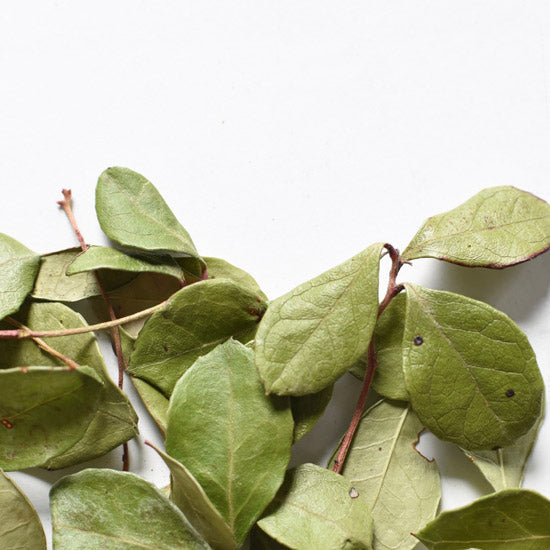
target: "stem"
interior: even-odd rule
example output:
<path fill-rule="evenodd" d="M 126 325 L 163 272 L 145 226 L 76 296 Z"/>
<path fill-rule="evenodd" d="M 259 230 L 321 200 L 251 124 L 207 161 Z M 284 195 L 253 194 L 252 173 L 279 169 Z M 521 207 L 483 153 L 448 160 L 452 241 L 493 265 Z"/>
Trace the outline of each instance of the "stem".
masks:
<path fill-rule="evenodd" d="M 374 345 L 374 331 L 370 342 L 367 354 L 367 365 L 364 379 L 359 397 L 350 424 L 342 441 L 333 469 L 334 472 L 340 473 L 342 469 L 347 455 L 357 428 L 359 424 L 377 365 L 377 360 Z M 404 288 L 403 285 L 396 283 L 396 278 L 400 269 L 403 264 L 400 258 L 398 251 L 391 245 L 386 243 L 384 246 L 388 252 L 392 262 L 386 294 L 379 305 L 377 319 L 387 307 L 393 298 Z"/>

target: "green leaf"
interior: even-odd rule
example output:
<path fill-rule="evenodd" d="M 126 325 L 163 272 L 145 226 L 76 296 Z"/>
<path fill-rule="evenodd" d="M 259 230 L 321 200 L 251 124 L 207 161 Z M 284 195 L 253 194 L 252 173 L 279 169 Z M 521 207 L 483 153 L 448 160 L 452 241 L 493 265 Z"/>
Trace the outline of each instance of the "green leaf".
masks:
<path fill-rule="evenodd" d="M 359 494 L 364 496 L 374 521 L 374 550 L 413 549 L 418 542 L 410 535 L 436 516 L 441 494 L 439 471 L 435 462 L 430 462 L 417 451 L 414 446 L 423 427 L 408 404 L 381 400 L 363 414 L 341 473 L 348 479 Z"/>
<path fill-rule="evenodd" d="M 71 448 L 83 437 L 96 412 L 102 385 L 94 371 L 88 367 L 82 367 L 74 371 L 36 366 L 0 370 L 0 467 L 6 470 L 17 470 L 41 465 Z"/>
<path fill-rule="evenodd" d="M 420 531 L 416 535 L 428 549 L 447 550 L 456 550 L 472 547 L 481 550 L 539 550 L 550 548 L 550 502 L 537 492 L 521 489 L 506 489 L 481 498 L 464 507 L 444 512 Z"/>
<path fill-rule="evenodd" d="M 72 550 L 76 549 L 97 550 L 129 550 L 142 549 L 157 550 L 206 549 L 210 548 L 190 527 L 180 511 L 152 485 L 134 474 L 104 469 L 89 469 L 63 478 L 54 485 L 50 492 L 54 550 Z"/>
<path fill-rule="evenodd" d="M 513 444 L 495 451 L 464 451 L 465 453 L 481 472 L 493 487 L 496 491 L 507 488 L 521 487 L 526 462 L 534 445 L 543 417 L 542 410 L 541 415 L 530 430 Z"/>
<path fill-rule="evenodd" d="M 238 548 L 232 532 L 223 518 L 214 506 L 200 485 L 190 472 L 180 463 L 158 449 L 155 449 L 163 459 L 170 470 L 171 476 L 171 491 L 170 496 L 173 501 L 183 513 L 194 528 L 204 537 L 214 550 L 233 550 Z"/>
<path fill-rule="evenodd" d="M 164 436 L 166 435 L 167 417 L 169 402 L 168 398 L 164 394 L 144 380 L 134 377 L 130 377 L 135 388 L 147 410 Z"/>
<path fill-rule="evenodd" d="M 141 175 L 127 168 L 113 167 L 106 170 L 100 175 L 96 190 L 96 211 L 101 228 L 110 239 L 126 247 L 156 252 L 168 252 L 199 257 L 194 245 L 188 233 L 178 221 L 154 185 Z"/>
<path fill-rule="evenodd" d="M 2 520 L 0 524 L 0 547 L 6 550 L 26 549 L 39 550 L 47 550 L 45 535 L 38 515 L 32 505 L 10 478 L 0 471 L 0 516 Z"/>
<path fill-rule="evenodd" d="M 101 295 L 101 291 L 95 275 L 91 272 L 74 275 L 70 277 L 67 274 L 67 270 L 76 257 L 83 252 L 80 248 L 73 248 L 41 256 L 40 266 L 31 296 L 36 299 L 52 301 L 73 302 L 92 297 Z M 111 273 L 105 272 L 100 275 L 100 279 L 105 290 L 111 290 L 126 284 L 136 276 L 132 273 L 117 272 Z"/>
<path fill-rule="evenodd" d="M 378 242 L 342 264 L 299 286 L 285 295 L 271 302 L 256 334 L 256 364 L 267 392 L 283 395 L 303 395 L 317 392 L 332 384 L 367 352 L 376 320 L 378 309 L 378 288 L 379 260 L 383 244 Z"/>
<path fill-rule="evenodd" d="M 100 456 L 137 435 L 137 416 L 128 399 L 112 381 L 107 372 L 95 335 L 91 332 L 77 335 L 49 338 L 47 343 L 57 351 L 82 365 L 87 365 L 95 370 L 103 382 L 95 416 L 88 424 L 85 434 L 72 446 L 59 455 L 51 457 L 43 466 L 51 469 L 64 467 Z M 33 330 L 58 330 L 86 326 L 85 319 L 62 303 L 34 303 L 22 308 L 15 318 Z M 1 340 L 0 345 L 0 368 L 34 365 L 57 367 L 66 366 L 62 361 L 41 350 L 32 340 Z"/>
<path fill-rule="evenodd" d="M 143 255 L 137 256 L 132 256 L 116 249 L 108 247 L 98 246 L 90 246 L 85 252 L 81 252 L 69 265 L 66 272 L 68 276 L 85 272 L 97 270 L 103 270 L 144 273 L 142 272 L 158 273 L 173 277 L 181 281 L 183 278 L 183 271 L 171 256 L 147 256 Z"/>
<path fill-rule="evenodd" d="M 487 449 L 506 446 L 528 431 L 540 414 L 544 387 L 533 351 L 525 335 L 508 316 L 484 303 L 453 293 L 433 290 L 407 284 L 407 310 L 403 343 L 405 379 L 413 408 L 423 424 L 438 437 L 470 450 Z"/>
<path fill-rule="evenodd" d="M 283 485 L 262 519 L 258 522 L 258 526 L 272 538 L 290 548 L 298 550 L 316 550 L 321 548 L 325 550 L 359 550 L 372 549 L 373 527 L 366 500 L 362 495 L 357 495 L 349 481 L 340 475 L 313 464 L 304 464 L 288 472 Z"/>
<path fill-rule="evenodd" d="M 509 186 L 486 188 L 458 207 L 448 212 L 428 218 L 401 256 L 404 261 L 429 257 L 463 265 L 502 268 L 526 261 L 546 251 L 550 246 L 550 205 L 532 194 Z"/>
<path fill-rule="evenodd" d="M 39 264 L 39 256 L 17 241 L 6 235 L 0 233 L 0 319 L 2 319 L 18 310 L 26 297 L 32 290 Z"/>
<path fill-rule="evenodd" d="M 378 361 L 372 386 L 377 393 L 387 398 L 405 401 L 409 400 L 403 372 L 403 354 L 402 343 L 405 320 L 406 298 L 404 294 L 398 294 L 380 316 L 376 324 L 374 336 L 376 355 Z M 350 371 L 361 380 L 365 378 L 366 354 Z"/>
<path fill-rule="evenodd" d="M 166 307 L 152 316 L 140 332 L 130 361 L 129 370 L 134 376 L 144 379 L 169 396 L 176 382 L 189 367 L 201 356 L 209 352 L 217 345 L 232 337 L 246 342 L 250 337 L 250 331 L 255 330 L 258 320 L 266 306 L 257 295 L 241 288 L 228 279 L 214 279 L 193 284 L 182 289 L 171 297 Z"/>
<path fill-rule="evenodd" d="M 311 430 L 323 414 L 327 406 L 331 399 L 333 390 L 332 385 L 315 394 L 311 394 L 299 397 L 291 397 L 290 401 L 292 413 L 295 425 L 293 441 L 294 443 L 299 440 Z"/>
<path fill-rule="evenodd" d="M 266 397 L 255 368 L 252 350 L 234 340 L 228 340 L 197 361 L 178 381 L 170 401 L 166 445 L 168 454 L 186 466 L 197 480 L 230 527 L 238 544 L 242 543 L 255 521 L 274 496 L 282 481 L 289 460 L 293 429 L 293 422 L 287 399 Z"/>

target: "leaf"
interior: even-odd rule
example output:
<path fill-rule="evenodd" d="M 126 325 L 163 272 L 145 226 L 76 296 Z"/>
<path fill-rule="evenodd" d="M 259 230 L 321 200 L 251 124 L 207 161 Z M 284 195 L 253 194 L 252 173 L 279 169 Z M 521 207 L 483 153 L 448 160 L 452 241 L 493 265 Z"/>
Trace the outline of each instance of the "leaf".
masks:
<path fill-rule="evenodd" d="M 113 167 L 107 169 L 100 175 L 96 190 L 96 211 L 101 228 L 109 238 L 123 246 L 147 251 L 176 253 L 195 257 L 199 256 L 188 233 L 180 224 L 155 187 L 143 176 L 127 168 Z"/>
<path fill-rule="evenodd" d="M 532 348 L 523 332 L 503 313 L 482 302 L 449 292 L 437 291 L 407 284 L 407 310 L 403 343 L 405 379 L 413 408 L 424 425 L 438 437 L 470 450 L 491 449 L 496 446 L 506 446 L 528 431 L 540 414 L 544 387 Z"/>
<path fill-rule="evenodd" d="M 173 277 L 181 281 L 183 278 L 183 271 L 173 259 L 169 256 L 147 256 L 143 255 L 137 256 L 132 256 L 116 249 L 102 246 L 91 246 L 85 252 L 81 252 L 69 265 L 67 269 L 67 275 L 71 276 L 75 274 L 97 270 L 102 270 L 131 272 L 144 273 L 142 272 L 158 273 Z"/>
<path fill-rule="evenodd" d="M 232 532 L 227 524 L 210 500 L 198 482 L 188 470 L 182 464 L 160 450 L 155 448 L 170 470 L 171 474 L 171 498 L 194 528 L 204 537 L 214 550 L 232 550 L 238 548 Z"/>
<path fill-rule="evenodd" d="M 363 414 L 345 463 L 342 472 L 359 494 L 364 496 L 374 521 L 374 550 L 387 550 L 394 549 L 405 550 L 415 548 L 417 542 L 410 533 L 416 530 L 435 517 L 441 497 L 440 477 L 436 462 L 430 462 L 416 451 L 414 446 L 423 427 L 408 404 L 381 400 Z"/>
<path fill-rule="evenodd" d="M 540 550 L 550 547 L 550 501 L 536 492 L 523 489 L 506 489 L 481 498 L 464 507 L 444 512 L 415 535 L 430 549 L 449 550 L 473 547 L 482 550 L 498 550 L 502 549 L 525 550 Z"/>
<path fill-rule="evenodd" d="M 189 526 L 182 513 L 152 485 L 134 474 L 104 469 L 89 469 L 64 477 L 53 486 L 50 492 L 54 550 L 95 549 L 126 550 L 142 549 L 157 550 L 206 549 L 210 548 Z"/>
<path fill-rule="evenodd" d="M 502 268 L 526 261 L 546 251 L 550 246 L 550 205 L 533 195 L 510 186 L 486 188 L 458 207 L 448 212 L 428 218 L 401 256 L 403 261 L 429 257 L 468 266 L 479 266 L 493 268 Z"/>
<path fill-rule="evenodd" d="M 169 401 L 163 393 L 147 382 L 135 377 L 130 377 L 135 388 L 147 410 L 164 436 L 166 436 L 167 416 Z"/>
<path fill-rule="evenodd" d="M 2 319 L 18 310 L 28 294 L 31 292 L 38 269 L 39 263 L 39 256 L 35 253 L 14 239 L 4 234 L 0 234 L 0 319 Z"/>
<path fill-rule="evenodd" d="M 256 334 L 256 364 L 267 392 L 283 395 L 303 395 L 320 391 L 334 382 L 367 352 L 376 320 L 378 309 L 378 279 L 380 254 L 384 244 L 378 242 L 342 264 L 303 284 L 281 297 L 271 302 Z"/>
<path fill-rule="evenodd" d="M 380 316 L 376 325 L 374 338 L 377 361 L 378 361 L 372 385 L 373 389 L 382 396 L 392 399 L 404 401 L 409 400 L 403 372 L 403 352 L 402 343 L 405 319 L 406 298 L 404 294 L 398 294 Z M 366 355 L 351 369 L 351 373 L 363 381 L 365 375 Z"/>
<path fill-rule="evenodd" d="M 47 550 L 45 535 L 38 515 L 32 505 L 10 478 L 0 471 L 0 516 L 3 520 L 0 524 L 0 547 L 7 550 L 25 549 L 40 550 Z"/>
<path fill-rule="evenodd" d="M 77 443 L 84 434 L 96 411 L 102 385 L 94 371 L 88 367 L 82 367 L 73 371 L 36 366 L 0 370 L 0 453 L 0 467 L 6 470 L 17 470 L 41 465 L 51 458 L 59 455 Z"/>
<path fill-rule="evenodd" d="M 85 434 L 72 446 L 59 455 L 50 457 L 43 466 L 52 469 L 64 467 L 103 455 L 137 434 L 137 416 L 128 399 L 112 381 L 106 370 L 96 337 L 92 332 L 76 335 L 48 338 L 48 344 L 57 351 L 80 364 L 92 367 L 103 382 L 98 402 L 96 414 L 88 424 Z M 85 319 L 62 303 L 33 303 L 23 308 L 16 316 L 22 323 L 33 330 L 58 330 L 86 326 Z M 41 350 L 33 340 L 1 340 L 0 345 L 0 368 L 8 368 L 20 366 L 37 365 L 53 367 L 65 367 L 62 361 Z"/>
<path fill-rule="evenodd" d="M 67 269 L 74 259 L 82 252 L 81 248 L 73 248 L 41 256 L 40 266 L 31 296 L 36 299 L 52 301 L 73 302 L 92 297 L 101 295 L 101 291 L 94 274 L 90 272 L 74 275 L 70 277 L 67 274 Z M 105 272 L 99 276 L 102 284 L 106 290 L 111 290 L 127 283 L 136 276 L 132 273 L 115 272 L 111 273 Z"/>
<path fill-rule="evenodd" d="M 464 451 L 465 453 L 481 472 L 493 487 L 496 491 L 507 488 L 521 487 L 526 462 L 534 445 L 543 417 L 542 410 L 539 418 L 527 433 L 519 438 L 514 444 L 494 451 Z"/>
<path fill-rule="evenodd" d="M 201 356 L 206 354 L 219 344 L 231 337 L 248 342 L 250 331 L 256 329 L 259 318 L 266 306 L 256 294 L 252 294 L 226 279 L 215 279 L 198 283 L 185 287 L 171 297 L 166 307 L 152 316 L 143 327 L 136 341 L 135 348 L 130 360 L 129 372 L 153 385 L 169 396 L 176 382 L 189 367 Z"/>
<path fill-rule="evenodd" d="M 238 544 L 242 543 L 251 527 L 273 497 L 282 482 L 289 459 L 293 428 L 293 422 L 287 399 L 266 397 L 255 368 L 252 350 L 234 340 L 228 340 L 197 361 L 179 380 L 170 399 L 166 444 L 168 454 L 186 466 L 203 488 L 206 494 L 228 524 Z"/>
<path fill-rule="evenodd" d="M 290 401 L 292 413 L 295 425 L 293 441 L 294 443 L 299 440 L 311 430 L 323 414 L 327 406 L 331 399 L 334 386 L 330 386 L 315 394 L 311 394 L 299 397 L 291 397 Z"/>
<path fill-rule="evenodd" d="M 258 522 L 258 526 L 272 538 L 290 548 L 298 550 L 313 550 L 322 548 L 324 550 L 355 550 L 372 548 L 372 519 L 368 511 L 367 503 L 362 495 L 355 495 L 351 483 L 340 475 L 313 464 L 304 464 L 288 472 L 283 485 L 262 519 Z"/>

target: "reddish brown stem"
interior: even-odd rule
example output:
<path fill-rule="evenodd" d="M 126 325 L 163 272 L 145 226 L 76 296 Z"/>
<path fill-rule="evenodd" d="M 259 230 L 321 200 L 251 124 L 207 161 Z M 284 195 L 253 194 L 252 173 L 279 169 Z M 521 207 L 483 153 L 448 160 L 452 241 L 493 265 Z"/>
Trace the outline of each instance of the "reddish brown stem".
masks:
<path fill-rule="evenodd" d="M 71 190 L 63 189 L 64 201 L 57 201 L 66 214 L 69 220 L 83 251 L 85 251 L 89 248 L 82 235 L 79 229 L 72 210 L 72 195 Z M 118 388 L 123 389 L 124 373 L 126 364 L 122 349 L 119 330 L 118 326 L 113 326 L 112 329 L 113 340 L 118 363 Z M 109 298 L 101 282 L 98 271 L 94 270 L 94 275 L 106 306 L 111 321 L 116 321 L 117 318 Z M 129 466 L 128 444 L 124 442 L 123 447 L 123 470 L 128 472 Z"/>
<path fill-rule="evenodd" d="M 377 360 L 374 345 L 374 334 L 372 335 L 367 354 L 367 363 L 365 375 L 360 394 L 349 426 L 343 439 L 336 459 L 333 468 L 333 472 L 340 473 L 342 469 L 347 455 L 357 428 L 359 424 L 377 365 Z M 403 289 L 403 285 L 396 283 L 396 278 L 400 269 L 402 264 L 398 251 L 390 244 L 384 244 L 387 250 L 392 262 L 387 290 L 385 295 L 378 309 L 378 318 L 382 314 L 393 298 Z"/>

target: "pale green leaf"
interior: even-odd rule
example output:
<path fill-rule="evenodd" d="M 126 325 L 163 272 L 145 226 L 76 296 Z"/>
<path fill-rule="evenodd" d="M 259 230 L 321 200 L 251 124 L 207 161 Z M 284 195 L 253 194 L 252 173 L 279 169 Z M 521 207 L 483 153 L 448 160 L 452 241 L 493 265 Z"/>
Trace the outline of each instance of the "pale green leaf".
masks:
<path fill-rule="evenodd" d="M 275 540 L 295 550 L 372 550 L 373 522 L 364 496 L 356 494 L 351 483 L 341 475 L 312 464 L 305 464 L 287 472 L 285 481 L 263 518 L 258 522 L 258 526 Z"/>
<path fill-rule="evenodd" d="M 537 436 L 543 417 L 542 410 L 541 415 L 529 431 L 518 439 L 512 445 L 493 451 L 464 451 L 465 453 L 481 472 L 493 487 L 496 491 L 507 488 L 512 488 L 521 487 L 522 483 L 525 466 L 528 458 L 535 443 Z"/>
<path fill-rule="evenodd" d="M 147 382 L 136 377 L 130 377 L 135 388 L 143 403 L 159 429 L 164 436 L 166 435 L 167 417 L 167 413 L 169 404 L 169 400 L 163 393 Z"/>
<path fill-rule="evenodd" d="M 536 492 L 523 489 L 506 489 L 481 498 L 464 507 L 444 512 L 415 535 L 431 550 L 460 550 L 471 547 L 481 550 L 542 550 L 550 548 L 550 501 Z"/>
<path fill-rule="evenodd" d="M 181 463 L 159 450 L 155 449 L 163 459 L 171 471 L 171 488 L 170 497 L 186 517 L 190 523 L 203 537 L 211 546 L 215 550 L 233 550 L 237 548 L 237 544 L 229 527 L 223 518 L 211 502 L 207 495 L 192 474 Z"/>
<path fill-rule="evenodd" d="M 374 521 L 374 550 L 413 549 L 418 542 L 410 535 L 436 516 L 441 495 L 439 471 L 435 462 L 430 462 L 417 451 L 414 446 L 423 427 L 408 404 L 388 401 L 379 401 L 363 414 L 341 473 L 348 479 L 359 494 L 364 496 Z"/>
<path fill-rule="evenodd" d="M 69 265 L 66 272 L 68 276 L 72 276 L 76 274 L 98 270 L 104 270 L 143 273 L 143 272 L 158 273 L 173 277 L 179 280 L 183 280 L 183 271 L 171 256 L 162 256 L 130 255 L 113 248 L 100 246 L 90 246 L 85 252 L 81 252 Z"/>
<path fill-rule="evenodd" d="M 179 509 L 152 485 L 134 474 L 104 469 L 89 469 L 63 478 L 54 485 L 50 492 L 54 550 L 73 550 L 77 549 L 94 550 L 136 550 L 140 549 L 159 550 L 206 549 L 210 548 L 192 529 Z"/>
<path fill-rule="evenodd" d="M 87 365 L 95 370 L 103 382 L 95 416 L 87 426 L 86 433 L 72 446 L 59 455 L 49 459 L 43 466 L 51 469 L 64 467 L 103 455 L 137 434 L 137 416 L 127 398 L 113 382 L 107 372 L 95 335 L 91 332 L 48 339 L 48 344 L 57 351 L 81 365 Z M 62 303 L 33 303 L 21 309 L 15 318 L 33 330 L 60 330 L 86 326 L 85 319 Z M 62 367 L 66 364 L 40 349 L 31 339 L 24 340 L 0 340 L 0 368 L 35 365 Z"/>
<path fill-rule="evenodd" d="M 199 257 L 195 247 L 188 233 L 178 221 L 154 185 L 141 175 L 127 168 L 113 167 L 107 169 L 100 175 L 96 190 L 96 211 L 101 228 L 110 239 L 124 246 L 137 249 L 158 252 L 169 252 Z"/>
<path fill-rule="evenodd" d="M 5 550 L 46 550 L 46 538 L 39 517 L 32 505 L 11 479 L 0 470 L 0 515 L 1 519 L 0 526 L 0 547 Z"/>
<path fill-rule="evenodd" d="M 502 268 L 526 261 L 546 251 L 550 246 L 550 205 L 538 197 L 510 186 L 503 186 L 485 189 L 458 207 L 448 212 L 428 218 L 401 256 L 404 261 L 428 257 L 468 266 L 478 266 L 494 268 Z"/>
<path fill-rule="evenodd" d="M 17 470 L 41 465 L 71 448 L 83 437 L 89 424 L 95 415 L 102 387 L 99 377 L 88 366 L 74 370 L 37 366 L 0 370 L 0 468 L 7 470 Z"/>
<path fill-rule="evenodd" d="M 241 544 L 254 523 L 275 494 L 283 480 L 285 470 L 289 460 L 293 429 L 293 424 L 288 399 L 267 397 L 255 369 L 252 350 L 234 340 L 228 340 L 197 361 L 179 380 L 170 399 L 166 444 L 167 453 L 186 466 L 197 480 L 229 526 L 237 543 Z"/>
<path fill-rule="evenodd" d="M 470 450 L 489 449 L 508 445 L 528 431 L 540 414 L 544 387 L 533 351 L 525 335 L 508 316 L 484 303 L 453 293 L 433 290 L 406 284 L 407 310 L 403 343 L 405 379 L 413 408 L 424 425 L 438 437 Z"/>
<path fill-rule="evenodd" d="M 101 295 L 101 291 L 95 275 L 91 272 L 68 276 L 67 271 L 68 267 L 82 251 L 81 248 L 72 248 L 42 256 L 38 273 L 31 296 L 36 299 L 52 301 L 73 302 L 92 297 Z M 136 276 L 132 273 L 106 271 L 99 276 L 105 290 L 112 290 L 126 284 Z"/>
<path fill-rule="evenodd" d="M 38 255 L 14 239 L 4 234 L 0 234 L 0 320 L 18 310 L 28 294 L 32 291 L 34 282 L 38 269 L 40 259 Z"/>
<path fill-rule="evenodd" d="M 170 298 L 166 307 L 160 312 L 155 313 L 147 322 L 141 331 L 135 344 L 135 348 L 130 360 L 129 371 L 135 376 L 145 380 L 169 396 L 176 382 L 187 369 L 200 357 L 231 337 L 247 342 L 250 338 L 250 332 L 256 329 L 259 318 L 266 306 L 261 298 L 227 279 L 214 279 L 193 284 L 182 289 Z"/>
<path fill-rule="evenodd" d="M 298 397 L 291 397 L 290 401 L 292 413 L 295 425 L 294 428 L 294 442 L 296 442 L 309 432 L 313 428 L 324 412 L 331 399 L 333 390 L 332 385 L 315 394 L 310 394 Z"/>
<path fill-rule="evenodd" d="M 285 395 L 303 395 L 317 392 L 333 383 L 366 353 L 371 339 L 378 312 L 378 282 L 380 254 L 384 244 L 378 242 L 342 264 L 303 284 L 281 297 L 271 302 L 256 334 L 256 364 L 267 392 Z"/>
<path fill-rule="evenodd" d="M 375 327 L 374 339 L 377 361 L 377 365 L 372 385 L 373 389 L 382 396 L 392 399 L 405 401 L 409 399 L 403 372 L 403 356 L 402 343 L 405 319 L 406 298 L 404 294 L 398 294 L 380 316 Z M 367 358 L 366 354 L 350 371 L 360 379 L 364 379 Z"/>

